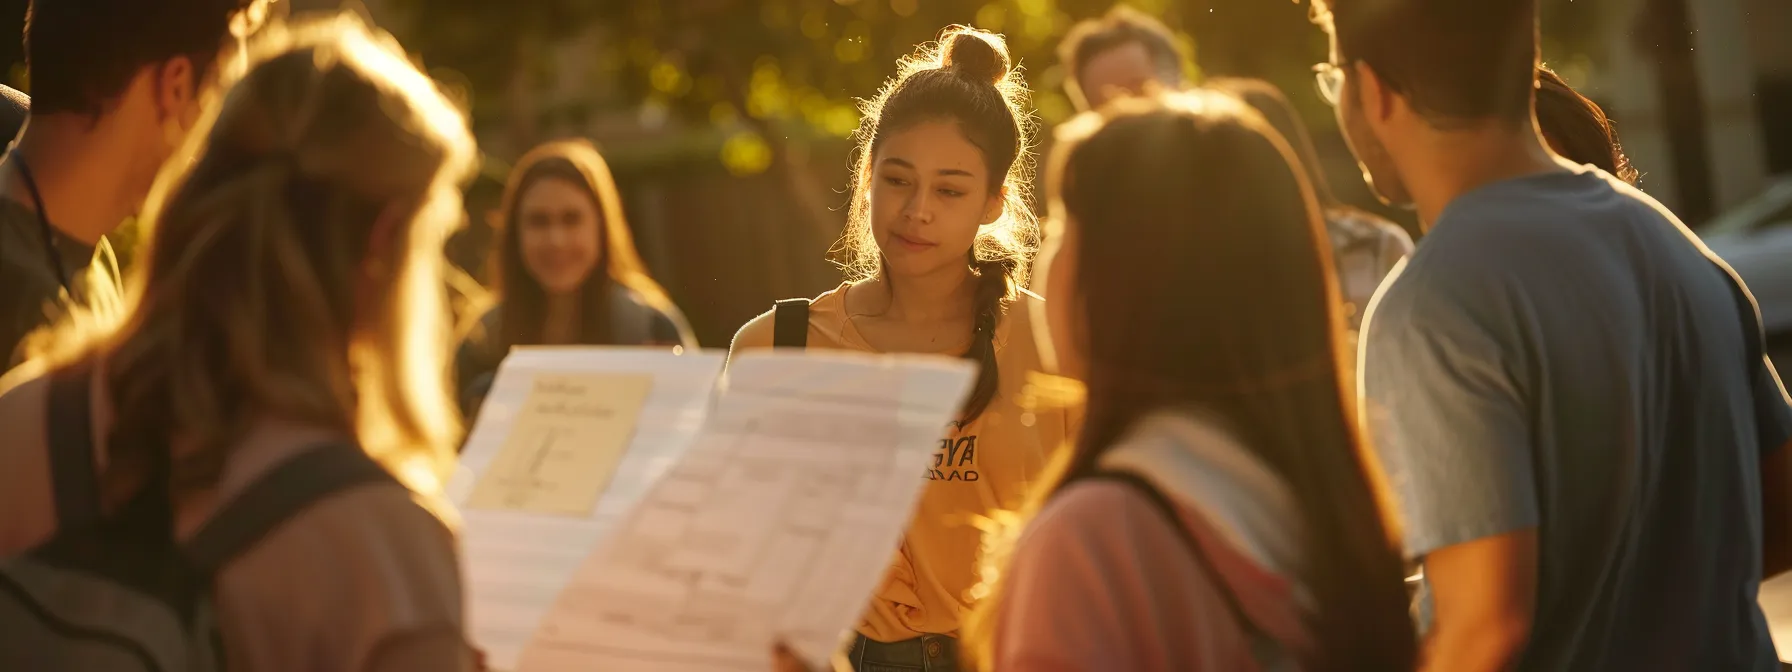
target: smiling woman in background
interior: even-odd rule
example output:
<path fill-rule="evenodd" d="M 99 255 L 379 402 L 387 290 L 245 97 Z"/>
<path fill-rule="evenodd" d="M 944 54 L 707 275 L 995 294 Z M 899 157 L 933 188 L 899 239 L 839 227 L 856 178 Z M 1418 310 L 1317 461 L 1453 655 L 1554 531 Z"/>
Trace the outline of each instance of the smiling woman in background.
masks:
<path fill-rule="evenodd" d="M 570 140 L 547 143 L 527 153 L 513 170 L 501 203 L 500 239 L 492 261 L 500 303 L 487 313 L 461 346 L 457 359 L 461 405 L 469 417 L 475 414 L 501 361 L 512 347 L 522 345 L 652 345 L 698 347 L 681 312 L 649 274 L 634 245 L 632 234 L 623 214 L 620 195 L 606 162 L 591 143 Z"/>

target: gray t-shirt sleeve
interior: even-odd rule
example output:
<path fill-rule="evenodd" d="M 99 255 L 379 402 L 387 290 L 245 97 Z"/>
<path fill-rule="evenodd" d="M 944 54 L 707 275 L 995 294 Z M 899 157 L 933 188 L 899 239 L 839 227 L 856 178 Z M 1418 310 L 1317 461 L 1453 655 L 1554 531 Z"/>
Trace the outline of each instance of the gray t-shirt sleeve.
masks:
<path fill-rule="evenodd" d="M 1434 550 L 1537 525 L 1539 517 L 1529 425 L 1519 383 L 1512 375 L 1519 351 L 1471 316 L 1463 306 L 1473 298 L 1448 296 L 1439 287 L 1390 286 L 1365 327 L 1362 368 L 1365 425 L 1398 505 L 1408 556 L 1418 558 Z"/>
<path fill-rule="evenodd" d="M 1761 366 L 1755 369 L 1752 384 L 1762 452 L 1764 456 L 1792 442 L 1792 402 L 1771 362 L 1764 357 Z"/>

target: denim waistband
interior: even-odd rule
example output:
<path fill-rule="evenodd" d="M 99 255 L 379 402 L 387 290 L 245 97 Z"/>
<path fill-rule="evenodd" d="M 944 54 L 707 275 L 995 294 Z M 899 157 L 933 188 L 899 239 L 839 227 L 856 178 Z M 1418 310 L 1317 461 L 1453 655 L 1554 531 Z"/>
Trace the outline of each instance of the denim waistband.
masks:
<path fill-rule="evenodd" d="M 856 672 L 955 672 L 959 669 L 958 660 L 958 646 L 955 638 L 945 635 L 925 635 L 921 637 L 890 643 L 878 642 L 858 635 L 850 652 L 850 660 Z"/>

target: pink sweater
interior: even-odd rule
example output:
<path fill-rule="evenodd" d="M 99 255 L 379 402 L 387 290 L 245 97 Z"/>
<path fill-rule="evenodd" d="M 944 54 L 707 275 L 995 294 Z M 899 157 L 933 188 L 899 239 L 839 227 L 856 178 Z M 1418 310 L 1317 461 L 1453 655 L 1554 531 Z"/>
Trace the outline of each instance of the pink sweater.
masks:
<path fill-rule="evenodd" d="M 1103 466 L 1143 475 L 1181 508 L 1181 524 L 1195 537 L 1252 622 L 1271 640 L 1254 654 L 1252 642 L 1228 606 L 1215 578 L 1193 557 L 1182 535 L 1151 502 L 1131 486 L 1105 479 L 1072 484 L 1045 507 L 1022 534 L 1002 580 L 993 646 L 995 669 L 1048 672 L 1094 670 L 1178 671 L 1199 670 L 1249 671 L 1299 669 L 1298 661 L 1311 649 L 1300 588 L 1289 578 L 1303 561 L 1298 542 L 1299 519 L 1292 499 L 1280 480 L 1217 429 L 1186 416 L 1158 415 L 1147 419 L 1104 459 Z"/>

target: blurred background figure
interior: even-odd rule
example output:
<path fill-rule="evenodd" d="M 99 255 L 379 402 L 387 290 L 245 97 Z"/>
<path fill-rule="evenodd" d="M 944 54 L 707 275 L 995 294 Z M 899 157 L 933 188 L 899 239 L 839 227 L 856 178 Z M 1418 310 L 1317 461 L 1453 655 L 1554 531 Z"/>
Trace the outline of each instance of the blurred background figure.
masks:
<path fill-rule="evenodd" d="M 1329 277 L 1319 203 L 1287 146 L 1259 115 L 1230 95 L 1198 91 L 1117 102 L 1067 128 L 1049 182 L 1057 211 L 1042 259 L 1049 341 L 1059 372 L 1087 382 L 1086 422 L 1073 450 L 1059 455 L 1058 470 L 1044 478 L 1026 529 L 988 573 L 1000 577 L 970 640 L 984 670 L 1411 670 L 1417 657 L 1394 536 L 1383 522 L 1350 392 L 1343 305 Z M 1258 292 L 1238 292 L 1234 282 L 1243 276 L 1264 278 Z"/>
<path fill-rule="evenodd" d="M 1059 63 L 1065 70 L 1065 90 L 1078 110 L 1098 109 L 1117 96 L 1142 94 L 1150 87 L 1178 90 L 1187 84 L 1184 63 L 1186 59 L 1173 33 L 1159 20 L 1125 5 L 1117 5 L 1100 18 L 1082 21 L 1072 28 L 1058 48 Z"/>
<path fill-rule="evenodd" d="M 499 238 L 491 256 L 496 300 L 463 342 L 457 356 L 460 398 L 465 414 L 472 416 L 485 396 L 498 365 L 512 347 L 530 345 L 649 345 L 699 347 L 681 312 L 650 274 L 636 249 L 619 194 L 606 162 L 590 142 L 566 140 L 547 143 L 527 153 L 512 171 L 498 214 Z"/>
<path fill-rule="evenodd" d="M 1308 131 L 1298 112 L 1278 88 L 1264 80 L 1244 78 L 1217 78 L 1203 84 L 1236 96 L 1257 109 L 1287 140 L 1320 199 L 1335 253 L 1334 264 L 1347 304 L 1348 324 L 1353 330 L 1360 325 L 1361 315 L 1383 278 L 1412 248 L 1412 240 L 1399 226 L 1382 217 L 1344 203 L 1333 194 Z M 1101 17 L 1076 24 L 1058 48 L 1062 66 L 1066 72 L 1065 89 L 1080 110 L 1097 109 L 1117 97 L 1140 95 L 1150 89 L 1177 90 L 1188 84 L 1184 57 L 1173 34 L 1159 21 L 1121 4 Z"/>
<path fill-rule="evenodd" d="M 462 631 L 460 575 L 442 492 L 460 425 L 444 378 L 449 344 L 442 279 L 444 239 L 460 221 L 458 188 L 476 152 L 464 119 L 389 37 L 346 17 L 274 31 L 253 52 L 254 67 L 197 121 L 204 134 L 195 163 L 179 162 L 159 181 L 149 212 L 154 234 L 133 270 L 131 302 L 120 320 L 77 314 L 60 325 L 54 350 L 6 376 L 0 398 L 0 556 L 15 556 L 48 541 L 65 552 L 31 555 L 76 577 L 97 571 L 121 590 L 145 585 L 132 578 L 160 567 L 182 567 L 162 600 L 181 613 L 172 630 L 216 622 L 217 632 L 191 632 L 181 643 L 221 641 L 223 668 L 246 670 L 461 670 L 472 662 Z M 89 475 L 91 502 L 63 485 Z M 130 602 L 69 601 L 59 606 L 96 608 Z M 340 469 L 378 476 L 348 481 Z"/>
<path fill-rule="evenodd" d="M 1412 251 L 1413 243 L 1404 230 L 1389 220 L 1343 202 L 1336 197 L 1323 173 L 1308 130 L 1288 100 L 1277 87 L 1261 79 L 1217 78 L 1204 83 L 1207 87 L 1237 97 L 1255 109 L 1287 143 L 1319 202 L 1330 239 L 1334 268 L 1344 300 L 1347 323 L 1353 332 L 1360 327 L 1363 315 L 1380 284 L 1398 262 Z"/>

